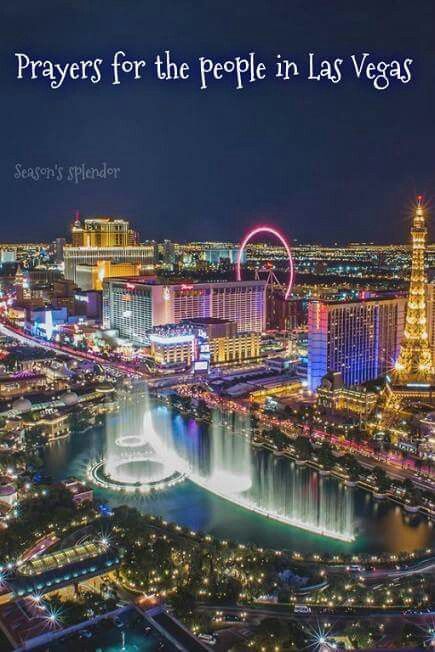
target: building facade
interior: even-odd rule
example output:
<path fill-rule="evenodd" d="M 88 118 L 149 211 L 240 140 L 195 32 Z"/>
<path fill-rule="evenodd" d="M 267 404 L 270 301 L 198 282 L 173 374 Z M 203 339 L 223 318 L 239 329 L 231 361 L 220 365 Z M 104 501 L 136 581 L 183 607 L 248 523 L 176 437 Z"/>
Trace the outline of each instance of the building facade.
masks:
<path fill-rule="evenodd" d="M 77 264 L 76 270 L 77 285 L 83 290 L 102 290 L 104 278 L 126 276 L 139 276 L 141 269 L 141 264 L 129 262 L 113 262 L 109 260 L 98 260 L 95 265 L 89 265 Z"/>
<path fill-rule="evenodd" d="M 173 367 L 179 365 L 190 367 L 196 358 L 196 340 L 194 332 L 181 332 L 173 330 L 173 332 L 159 333 L 153 333 L 150 335 L 151 349 L 151 355 L 157 367 L 162 368 Z"/>
<path fill-rule="evenodd" d="M 356 387 L 348 388 L 344 387 L 342 377 L 340 372 L 331 372 L 324 377 L 317 391 L 318 395 L 318 406 L 339 413 L 354 414 L 366 419 L 372 414 L 376 407 L 378 398 L 376 393 L 368 391 L 363 387 Z"/>
<path fill-rule="evenodd" d="M 221 337 L 210 339 L 210 348 L 211 364 L 222 364 L 241 363 L 258 358 L 260 354 L 260 334 L 253 332 L 241 332 L 229 337 Z"/>
<path fill-rule="evenodd" d="M 253 332 L 238 332 L 236 324 L 232 321 L 213 318 L 197 318 L 180 323 L 155 327 L 154 331 L 149 335 L 151 346 L 151 354 L 157 366 L 163 368 L 173 367 L 179 365 L 186 367 L 194 365 L 194 369 L 207 370 L 210 365 L 240 363 L 251 360 L 258 357 L 260 353 L 260 334 Z"/>
<path fill-rule="evenodd" d="M 187 319 L 204 318 L 214 318 L 236 322 L 238 332 L 252 332 L 261 333 L 265 327 L 265 281 L 221 282 L 165 285 L 151 282 L 149 280 L 130 278 L 105 279 L 103 286 L 103 319 L 105 327 L 118 330 L 121 337 L 126 337 L 139 344 L 147 343 L 148 335 L 154 327 L 169 324 L 176 324 Z"/>
<path fill-rule="evenodd" d="M 106 217 L 99 217 L 82 220 L 77 217 L 72 226 L 72 245 L 76 247 L 122 247 L 131 246 L 137 244 L 137 235 L 135 231 L 131 229 L 128 221 L 123 219 Z"/>
<path fill-rule="evenodd" d="M 345 386 L 357 385 L 386 373 L 393 367 L 399 351 L 403 331 L 406 300 L 400 297 L 384 299 L 380 298 L 347 302 L 323 301 L 310 301 L 308 312 L 308 384 L 311 390 L 317 390 L 324 375 L 333 370 L 341 373 Z"/>
<path fill-rule="evenodd" d="M 100 261 L 104 261 L 119 264 L 139 265 L 143 270 L 148 269 L 152 269 L 154 264 L 156 247 L 154 243 L 149 244 L 115 247 L 85 247 L 65 246 L 64 251 L 65 278 L 73 280 L 79 286 L 79 271 L 81 266 L 92 266 L 96 267 Z"/>
<path fill-rule="evenodd" d="M 268 330 L 292 331 L 305 323 L 306 325 L 306 309 L 304 313 L 304 303 L 302 299 L 297 298 L 285 299 L 282 290 L 272 288 L 266 291 L 267 313 L 267 321 L 266 325 Z"/>

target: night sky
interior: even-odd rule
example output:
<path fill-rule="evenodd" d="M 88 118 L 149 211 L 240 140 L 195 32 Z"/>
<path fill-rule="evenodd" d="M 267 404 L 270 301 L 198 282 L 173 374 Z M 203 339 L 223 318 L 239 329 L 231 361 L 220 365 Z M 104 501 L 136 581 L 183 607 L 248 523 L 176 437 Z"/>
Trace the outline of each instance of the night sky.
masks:
<path fill-rule="evenodd" d="M 409 211 L 416 193 L 423 193 L 433 206 L 435 183 L 435 3 L 431 0 L 299 0 L 2 0 L 0 8 L 0 69 L 2 125 L 0 183 L 2 213 L 0 241 L 51 239 L 66 234 L 76 208 L 83 216 L 110 215 L 128 217 L 144 238 L 239 240 L 248 227 L 262 221 L 280 226 L 291 240 L 328 243 L 352 241 L 399 242 L 407 240 Z M 353 79 L 345 66 L 341 84 L 298 79 L 283 83 L 271 77 L 237 92 L 231 80 L 213 83 L 207 91 L 200 91 L 196 73 L 186 82 L 158 82 L 153 76 L 112 87 L 109 64 L 116 49 L 149 61 L 168 48 L 176 60 L 194 63 L 199 55 L 222 59 L 255 51 L 259 59 L 272 62 L 276 53 L 305 62 L 308 51 L 323 59 L 370 52 L 375 60 L 411 57 L 413 78 L 409 84 L 394 83 L 385 91 L 375 91 L 371 83 Z M 84 81 L 67 82 L 58 90 L 50 90 L 47 80 L 17 80 L 15 51 L 59 62 L 104 57 L 104 81 L 96 86 Z M 14 179 L 15 166 L 100 165 L 103 161 L 120 168 L 119 179 L 78 183 Z"/>

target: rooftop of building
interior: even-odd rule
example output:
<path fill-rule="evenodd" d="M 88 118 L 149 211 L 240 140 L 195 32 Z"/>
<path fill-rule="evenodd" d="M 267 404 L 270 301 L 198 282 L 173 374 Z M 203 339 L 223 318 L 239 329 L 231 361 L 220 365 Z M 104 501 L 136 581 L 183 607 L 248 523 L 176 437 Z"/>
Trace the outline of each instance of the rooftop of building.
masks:
<path fill-rule="evenodd" d="M 113 217 L 99 216 L 95 216 L 97 217 L 86 218 L 82 221 L 86 224 L 97 222 L 98 223 L 116 223 L 129 224 L 128 220 L 127 220 L 123 218 Z"/>
<path fill-rule="evenodd" d="M 246 380 L 246 384 L 251 387 L 260 388 L 273 388 L 287 385 L 289 384 L 300 383 L 300 379 L 299 379 L 294 376 L 283 375 L 281 374 L 265 378 L 254 380 Z"/>
<path fill-rule="evenodd" d="M 200 325 L 204 324 L 205 325 L 213 325 L 228 324 L 233 322 L 228 319 L 217 318 L 213 317 L 195 317 L 184 320 L 187 323 L 191 323 Z"/>
<path fill-rule="evenodd" d="M 53 553 L 49 553 L 28 561 L 23 564 L 19 570 L 20 575 L 38 575 L 56 569 L 63 568 L 67 566 L 81 562 L 86 559 L 94 558 L 106 553 L 108 546 L 101 542 L 89 542 L 84 544 L 71 547 Z"/>
<path fill-rule="evenodd" d="M 64 246 L 64 254 L 68 257 L 70 253 L 74 254 L 80 252 L 88 251 L 89 252 L 101 250 L 108 251 L 112 250 L 117 253 L 121 250 L 135 251 L 148 249 L 155 246 L 155 242 L 151 241 L 146 242 L 117 245 L 112 244 L 108 245 L 104 244 L 95 246 L 69 244 Z"/>
<path fill-rule="evenodd" d="M 175 287 L 178 286 L 182 289 L 188 290 L 192 289 L 196 286 L 223 285 L 232 285 L 236 286 L 241 285 L 259 285 L 266 286 L 266 280 L 244 280 L 240 281 L 234 280 L 217 280 L 219 279 L 205 281 L 199 280 L 162 279 L 157 277 L 147 276 L 117 276 L 104 279 L 104 284 L 120 283 L 136 285 L 165 286 Z"/>
<path fill-rule="evenodd" d="M 16 596 L 21 597 L 37 592 L 42 593 L 66 586 L 84 579 L 105 573 L 117 566 L 122 555 L 121 551 L 102 540 L 95 540 L 42 555 L 24 562 L 7 582 L 9 587 Z"/>
<path fill-rule="evenodd" d="M 0 609 L 0 621 L 2 628 L 12 646 L 5 649 L 14 649 L 19 646 L 24 644 L 26 641 L 46 633 L 48 629 L 47 619 L 47 615 L 45 611 L 41 610 L 40 605 L 30 598 L 26 598 L 3 605 Z M 51 626 L 51 632 L 60 629 L 60 624 L 54 623 Z"/>
<path fill-rule="evenodd" d="M 355 298 L 348 297 L 341 299 L 327 299 L 319 298 L 317 299 L 313 298 L 314 301 L 330 306 L 339 306 L 356 304 L 377 303 L 387 301 L 394 301 L 400 299 L 406 300 L 407 292 L 398 292 L 393 294 L 390 292 L 382 293 L 370 296 Z"/>
<path fill-rule="evenodd" d="M 75 495 L 83 493 L 92 491 L 92 488 L 88 486 L 78 479 L 73 477 L 70 477 L 63 481 L 62 483 L 71 493 Z"/>
<path fill-rule="evenodd" d="M 239 382 L 230 386 L 225 389 L 226 394 L 232 397 L 238 397 L 246 395 L 259 390 L 273 390 L 280 387 L 300 386 L 300 381 L 297 377 L 279 374 L 271 376 L 252 379 L 247 379 L 242 382 Z"/>

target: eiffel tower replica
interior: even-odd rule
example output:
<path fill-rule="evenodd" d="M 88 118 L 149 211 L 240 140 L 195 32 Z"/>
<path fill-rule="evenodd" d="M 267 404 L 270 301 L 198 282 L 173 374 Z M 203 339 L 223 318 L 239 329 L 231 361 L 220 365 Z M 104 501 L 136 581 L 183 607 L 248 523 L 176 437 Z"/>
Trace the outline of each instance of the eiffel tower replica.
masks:
<path fill-rule="evenodd" d="M 425 253 L 426 247 L 427 229 L 425 219 L 425 212 L 421 196 L 419 196 L 411 227 L 412 251 L 411 274 L 404 332 L 399 355 L 387 384 L 385 409 L 390 412 L 405 413 L 413 412 L 419 404 L 424 404 L 434 406 L 435 392 L 435 378 L 428 338 L 426 295 Z"/>

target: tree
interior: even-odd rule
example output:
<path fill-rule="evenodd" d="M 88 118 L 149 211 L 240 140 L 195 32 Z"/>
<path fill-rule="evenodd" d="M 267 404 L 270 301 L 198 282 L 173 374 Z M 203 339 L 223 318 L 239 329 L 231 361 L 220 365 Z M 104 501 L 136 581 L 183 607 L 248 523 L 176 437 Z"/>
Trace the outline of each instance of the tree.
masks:
<path fill-rule="evenodd" d="M 57 530 L 68 527 L 78 513 L 81 513 L 74 504 L 71 493 L 64 487 L 51 486 L 44 495 L 36 497 L 31 495 L 20 502 L 17 507 L 19 516 L 16 520 L 10 521 L 8 528 L 0 533 L 0 547 L 2 559 L 15 557 L 18 551 L 33 541 L 36 533 L 37 536 L 52 529 Z M 89 509 L 89 505 L 82 508 Z"/>
<path fill-rule="evenodd" d="M 302 436 L 298 436 L 294 442 L 294 447 L 297 458 L 301 460 L 307 460 L 311 457 L 313 450 L 312 446 L 310 442 L 306 437 Z"/>
<path fill-rule="evenodd" d="M 204 399 L 198 399 L 198 403 L 196 408 L 198 416 L 201 419 L 207 420 L 210 418 L 211 414 L 211 410 L 206 403 Z"/>
<path fill-rule="evenodd" d="M 376 486 L 378 490 L 382 493 L 387 491 L 391 486 L 391 479 L 387 475 L 385 471 L 382 467 L 375 466 L 373 470 L 373 474 L 375 477 Z"/>
<path fill-rule="evenodd" d="M 216 599 L 220 601 L 229 603 L 233 603 L 237 602 L 240 593 L 242 589 L 241 583 L 236 579 L 232 577 L 224 577 L 217 582 L 214 588 L 215 594 Z"/>
<path fill-rule="evenodd" d="M 412 623 L 405 623 L 401 634 L 400 643 L 406 645 L 413 645 L 421 643 L 424 636 L 424 630 L 419 626 Z"/>
<path fill-rule="evenodd" d="M 237 641 L 235 642 L 234 642 L 229 650 L 229 652 L 246 652 L 247 646 L 245 641 Z"/>
<path fill-rule="evenodd" d="M 294 409 L 287 405 L 284 408 L 284 415 L 286 419 L 293 419 L 295 415 L 294 413 Z"/>
<path fill-rule="evenodd" d="M 254 637 L 252 641 L 255 650 L 260 650 L 263 648 L 268 651 L 273 650 L 277 648 L 287 650 L 301 650 L 306 648 L 308 641 L 302 627 L 298 622 L 292 621 L 288 622 L 280 620 L 277 618 L 270 617 L 262 620 L 256 629 Z"/>
<path fill-rule="evenodd" d="M 318 459 L 319 463 L 324 469 L 329 470 L 335 465 L 335 459 L 332 453 L 331 447 L 328 443 L 324 442 L 321 447 L 318 454 Z"/>
<path fill-rule="evenodd" d="M 259 624 L 256 629 L 254 640 L 257 647 L 254 649 L 259 649 L 263 646 L 267 647 L 267 646 L 272 644 L 275 645 L 279 644 L 286 636 L 286 629 L 284 623 L 277 618 L 269 617 L 263 619 Z"/>
<path fill-rule="evenodd" d="M 183 618 L 187 617 L 191 615 L 195 606 L 195 598 L 190 589 L 184 587 L 180 587 L 174 595 L 170 597 L 170 602 L 173 607 L 175 612 L 178 617 Z"/>
<path fill-rule="evenodd" d="M 422 493 L 414 483 L 410 479 L 406 479 L 403 483 L 403 487 L 406 493 L 406 498 L 408 502 L 412 505 L 417 505 L 421 504 L 422 497 Z"/>
<path fill-rule="evenodd" d="M 250 426 L 253 431 L 254 431 L 258 428 L 259 420 L 258 416 L 255 413 L 251 406 L 249 416 Z"/>
<path fill-rule="evenodd" d="M 301 650 L 306 648 L 307 643 L 307 639 L 302 627 L 299 622 L 291 621 L 287 623 L 288 631 L 288 635 L 289 647 L 297 650 Z"/>
<path fill-rule="evenodd" d="M 283 450 L 288 444 L 288 439 L 278 427 L 274 426 L 268 431 L 266 431 L 276 446 L 279 450 Z"/>
<path fill-rule="evenodd" d="M 84 412 L 82 408 L 74 408 L 70 415 L 69 421 L 70 429 L 74 432 L 79 432 L 85 429 L 89 424 L 89 417 L 86 410 Z"/>
<path fill-rule="evenodd" d="M 351 481 L 357 481 L 360 477 L 364 468 L 361 465 L 353 455 L 349 454 L 345 454 L 340 460 L 340 462 L 347 472 Z"/>

